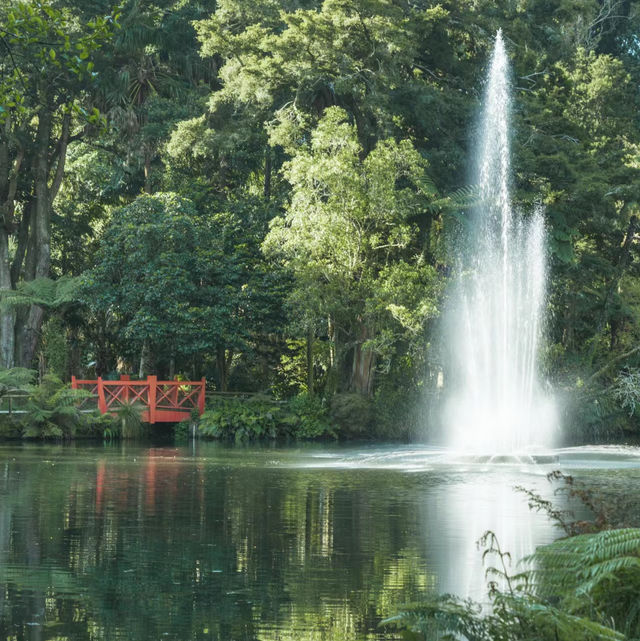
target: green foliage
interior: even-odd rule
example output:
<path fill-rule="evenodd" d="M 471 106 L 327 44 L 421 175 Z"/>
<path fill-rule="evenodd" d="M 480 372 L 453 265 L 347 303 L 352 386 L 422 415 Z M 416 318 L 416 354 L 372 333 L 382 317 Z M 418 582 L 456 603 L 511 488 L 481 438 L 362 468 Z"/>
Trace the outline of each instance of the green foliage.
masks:
<path fill-rule="evenodd" d="M 258 397 L 246 400 L 226 399 L 216 400 L 214 406 L 202 415 L 199 427 L 199 431 L 203 436 L 218 439 L 233 440 L 237 442 L 249 441 L 258 438 L 275 438 L 279 436 L 280 418 L 281 411 L 276 402 L 263 399 Z"/>
<path fill-rule="evenodd" d="M 335 437 L 336 433 L 329 420 L 328 413 L 320 400 L 304 394 L 287 401 L 275 401 L 262 396 L 256 396 L 247 398 L 225 399 L 216 398 L 211 407 L 201 417 L 198 429 L 200 434 L 206 437 L 241 442 L 268 438 L 272 439 L 293 437 L 301 439 Z"/>
<path fill-rule="evenodd" d="M 1 351 L 15 356 L 4 364 L 34 366 L 35 336 L 44 337 L 52 370 L 63 373 L 62 341 L 55 348 L 52 331 L 41 332 L 41 322 L 54 315 L 67 334 L 68 370 L 135 371 L 144 344 L 161 376 L 176 371 L 210 379 L 218 390 L 274 390 L 282 398 L 305 390 L 329 397 L 335 392 L 356 392 L 375 400 L 377 433 L 403 437 L 419 422 L 413 407 L 419 395 L 434 413 L 433 373 L 444 366 L 434 337 L 455 238 L 463 227 L 476 193 L 467 183 L 481 80 L 496 28 L 503 27 L 514 71 L 514 192 L 519 205 L 544 204 L 551 262 L 548 330 L 552 342 L 545 361 L 548 377 L 566 389 L 574 440 L 619 437 L 640 431 L 633 371 L 639 367 L 640 297 L 637 242 L 622 247 L 640 202 L 640 131 L 637 120 L 640 73 L 636 43 L 638 16 L 636 2 L 489 2 L 401 3 L 382 0 L 215 0 L 110 3 L 61 0 L 33 3 L 11 0 L 0 5 L 0 218 L 0 276 L 3 320 L 15 323 Z M 82 274 L 84 307 L 75 304 L 74 278 Z M 582 384 L 608 363 L 614 364 L 597 382 Z M 394 402 L 407 412 L 394 426 Z"/>
<path fill-rule="evenodd" d="M 47 371 L 60 379 L 68 378 L 69 366 L 69 351 L 67 343 L 66 328 L 59 316 L 53 316 L 44 324 L 41 346 L 41 351 L 44 357 Z"/>
<path fill-rule="evenodd" d="M 373 405 L 371 401 L 359 394 L 353 393 L 340 393 L 333 396 L 331 400 L 330 415 L 332 420 L 338 428 L 340 435 L 348 437 L 361 437 L 370 438 L 373 418 Z"/>
<path fill-rule="evenodd" d="M 296 286 L 291 297 L 291 306 L 314 326 L 329 317 L 343 329 L 343 337 L 329 336 L 337 346 L 338 371 L 349 369 L 347 359 L 390 360 L 399 341 L 406 336 L 419 335 L 427 320 L 436 314 L 440 280 L 436 270 L 425 262 L 417 249 L 418 228 L 414 220 L 429 195 L 422 191 L 426 163 L 409 141 L 382 140 L 363 160 L 364 151 L 358 139 L 356 126 L 349 123 L 346 112 L 336 107 L 329 107 L 313 132 L 309 146 L 299 149 L 293 159 L 283 166 L 284 175 L 292 187 L 291 201 L 284 217 L 274 219 L 264 248 L 294 272 Z M 365 381 L 342 382 L 342 387 L 368 394 L 371 374 L 367 373 Z M 353 371 L 364 369 L 354 362 Z"/>
<path fill-rule="evenodd" d="M 152 196 L 141 196 L 130 205 L 116 212 L 103 238 L 96 268 L 84 276 L 83 300 L 97 311 L 107 312 L 121 319 L 123 335 L 139 348 L 146 339 L 154 346 L 161 344 L 180 353 L 203 349 L 211 345 L 225 320 L 215 321 L 226 310 L 211 306 L 220 296 L 225 283 L 211 281 L 211 275 L 217 273 L 222 256 L 222 250 L 211 226 L 198 215 L 190 201 L 173 194 L 159 194 Z"/>
<path fill-rule="evenodd" d="M 25 407 L 27 413 L 22 420 L 23 428 L 23 437 L 28 438 L 52 438 L 56 439 L 73 437 L 78 432 L 88 433 L 92 428 L 91 417 L 86 416 L 79 411 L 78 404 L 91 396 L 88 391 L 72 389 L 55 376 L 49 374 L 45 376 L 39 385 L 33 387 Z"/>
<path fill-rule="evenodd" d="M 145 433 L 145 426 L 142 420 L 142 414 L 144 407 L 136 403 L 130 403 L 128 404 L 122 404 L 118 409 L 114 418 L 114 422 L 118 427 L 118 433 L 121 438 L 126 439 L 138 439 Z"/>
<path fill-rule="evenodd" d="M 56 280 L 42 277 L 29 281 L 20 282 L 16 289 L 3 291 L 0 297 L 1 304 L 9 308 L 30 306 L 36 304 L 47 309 L 56 310 L 78 301 L 79 286 L 80 284 L 78 278 L 62 277 Z"/>
<path fill-rule="evenodd" d="M 174 438 L 176 442 L 183 442 L 187 441 L 191 434 L 192 427 L 194 423 L 190 420 L 186 420 L 178 423 L 174 426 L 173 431 Z"/>
<path fill-rule="evenodd" d="M 286 411 L 296 417 L 294 437 L 304 439 L 321 438 L 329 436 L 336 437 L 339 428 L 338 428 L 330 417 L 325 402 L 320 397 L 311 395 L 307 393 L 302 393 L 288 400 L 286 407 Z"/>
<path fill-rule="evenodd" d="M 82 300 L 96 316 L 104 315 L 113 320 L 123 352 L 130 354 L 138 353 L 146 341 L 151 350 L 168 360 L 169 356 L 186 361 L 202 353 L 216 354 L 217 350 L 246 349 L 251 332 L 259 324 L 264 331 L 269 330 L 280 300 L 277 270 L 266 270 L 257 254 L 257 242 L 252 236 L 262 223 L 250 203 L 244 203 L 244 221 L 232 211 L 202 213 L 193 202 L 173 192 L 139 196 L 133 203 L 116 211 L 102 237 L 95 267 L 83 275 Z M 247 217 L 256 216 L 253 225 L 246 225 Z"/>
<path fill-rule="evenodd" d="M 542 598 L 559 602 L 561 608 L 572 614 L 593 618 L 602 623 L 611 624 L 628 638 L 637 638 L 640 633 L 640 610 L 637 597 L 640 587 L 640 529 L 628 528 L 575 536 L 559 540 L 547 546 L 540 547 L 528 560 L 534 564 L 534 569 L 528 572 L 528 576 L 534 587 L 536 595 Z"/>
<path fill-rule="evenodd" d="M 27 391 L 31 390 L 36 375 L 35 371 L 24 368 L 11 368 L 9 369 L 0 369 L 0 396 L 12 391 L 20 390 L 21 391 Z"/>
<path fill-rule="evenodd" d="M 509 554 L 501 549 L 494 534 L 488 531 L 479 542 L 485 547 L 484 557 L 494 558 L 498 566 L 488 568 L 491 611 L 485 613 L 479 604 L 448 595 L 443 595 L 425 603 L 411 605 L 380 624 L 394 627 L 403 631 L 403 637 L 411 641 L 452 640 L 460 635 L 469 641 L 592 641 L 615 641 L 627 638 L 621 630 L 620 620 L 613 617 L 607 611 L 592 607 L 591 595 L 585 589 L 589 584 L 579 577 L 589 580 L 600 573 L 616 572 L 629 564 L 620 556 L 638 548 L 638 531 L 620 531 L 615 535 L 605 532 L 588 536 L 590 543 L 580 537 L 573 537 L 565 541 L 580 540 L 566 547 L 577 554 L 586 569 L 584 575 L 579 573 L 577 583 L 569 588 L 568 582 L 562 589 L 544 593 L 540 585 L 559 585 L 543 576 L 539 582 L 534 571 L 512 575 L 508 572 Z M 554 563 L 559 563 L 556 578 L 565 576 L 564 570 L 569 563 L 563 560 L 562 541 L 537 549 L 541 561 L 548 561 L 549 574 L 554 575 Z M 617 557 L 606 569 L 600 564 L 601 556 Z M 576 598 L 583 608 L 567 607 L 566 599 L 570 601 Z M 629 593 L 637 596 L 637 588 Z"/>

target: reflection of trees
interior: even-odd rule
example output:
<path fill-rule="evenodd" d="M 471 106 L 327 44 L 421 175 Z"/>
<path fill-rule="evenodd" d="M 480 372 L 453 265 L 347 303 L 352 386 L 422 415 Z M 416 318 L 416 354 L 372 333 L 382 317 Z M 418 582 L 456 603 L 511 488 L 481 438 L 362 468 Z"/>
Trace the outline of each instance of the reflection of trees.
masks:
<path fill-rule="evenodd" d="M 66 458 L 52 463 L 20 456 L 6 463 L 9 472 L 0 479 L 0 561 L 4 569 L 0 575 L 0 640 L 20 632 L 23 638 L 150 639 L 288 640 L 364 638 L 398 603 L 418 598 L 434 584 L 424 569 L 417 513 L 408 488 L 415 480 L 393 473 L 287 470 L 214 466 L 201 461 L 164 459 L 141 452 L 137 462 L 101 452 L 99 461 Z M 37 608 L 45 608 L 46 627 L 32 625 Z"/>

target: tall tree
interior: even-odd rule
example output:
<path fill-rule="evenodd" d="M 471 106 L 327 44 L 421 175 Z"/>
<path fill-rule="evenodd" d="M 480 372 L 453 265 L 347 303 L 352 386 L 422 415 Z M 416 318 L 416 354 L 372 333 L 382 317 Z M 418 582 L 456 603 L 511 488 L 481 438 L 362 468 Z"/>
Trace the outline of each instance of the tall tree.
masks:
<path fill-rule="evenodd" d="M 115 16 L 97 16 L 85 22 L 76 21 L 71 12 L 48 1 L 30 3 L 17 0 L 1 5 L 0 10 L 0 125 L 2 129 L 0 140 L 0 196 L 2 219 L 0 227 L 0 290 L 12 290 L 20 280 L 32 280 L 49 276 L 51 257 L 51 212 L 63 180 L 68 147 L 100 123 L 99 113 L 92 105 L 90 89 L 95 78 L 93 55 L 113 33 Z M 42 306 L 33 303 L 23 312 L 2 311 L 0 321 L 0 365 L 7 367 L 18 365 L 29 366 L 33 360 L 43 315 Z M 10 255 L 10 238 L 16 249 Z"/>
<path fill-rule="evenodd" d="M 356 126 L 349 123 L 346 112 L 338 107 L 327 108 L 312 136 L 309 146 L 301 149 L 284 167 L 284 174 L 293 189 L 284 218 L 275 218 L 265 248 L 280 255 L 293 271 L 298 286 L 293 295 L 299 309 L 318 325 L 328 318 L 328 329 L 340 388 L 367 395 L 372 394 L 377 361 L 381 357 L 388 357 L 388 350 L 407 328 L 417 332 L 435 312 L 440 279 L 435 269 L 426 264 L 418 250 L 418 230 L 412 219 L 433 195 L 425 175 L 426 163 L 408 141 L 397 142 L 392 139 L 381 141 L 366 155 L 359 141 Z"/>

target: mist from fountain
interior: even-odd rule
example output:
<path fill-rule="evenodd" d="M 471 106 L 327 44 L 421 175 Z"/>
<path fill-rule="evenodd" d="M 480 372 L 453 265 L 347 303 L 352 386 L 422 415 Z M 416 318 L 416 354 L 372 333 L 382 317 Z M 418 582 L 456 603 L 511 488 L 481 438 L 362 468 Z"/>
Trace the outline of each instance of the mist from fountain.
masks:
<path fill-rule="evenodd" d="M 508 454 L 553 446 L 555 415 L 553 399 L 543 392 L 539 377 L 538 356 L 543 336 L 546 295 L 546 259 L 544 222 L 541 207 L 526 216 L 514 210 L 511 199 L 510 135 L 511 93 L 509 64 L 502 33 L 498 31 L 489 69 L 477 148 L 476 177 L 479 203 L 474 209 L 467 241 L 457 252 L 462 255 L 447 324 L 448 329 L 447 344 L 452 353 L 452 389 L 445 415 L 448 443 L 453 449 L 467 452 Z"/>

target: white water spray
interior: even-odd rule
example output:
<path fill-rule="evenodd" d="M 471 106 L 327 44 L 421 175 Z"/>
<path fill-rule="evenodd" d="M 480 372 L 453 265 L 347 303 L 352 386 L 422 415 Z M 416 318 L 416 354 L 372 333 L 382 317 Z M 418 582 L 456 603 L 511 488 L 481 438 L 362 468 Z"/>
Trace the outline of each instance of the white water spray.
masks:
<path fill-rule="evenodd" d="M 510 196 L 510 116 L 511 106 L 509 66 L 502 34 L 498 31 L 491 61 L 484 102 L 476 172 L 480 203 L 474 213 L 472 235 L 463 254 L 449 327 L 453 331 L 450 342 L 454 363 L 453 391 L 447 406 L 446 419 L 449 444 L 455 449 L 473 452 L 513 453 L 537 447 L 551 447 L 555 421 L 553 403 L 542 391 L 538 376 L 538 354 L 543 333 L 546 289 L 545 231 L 542 213 L 539 209 L 526 219 L 514 212 Z"/>

